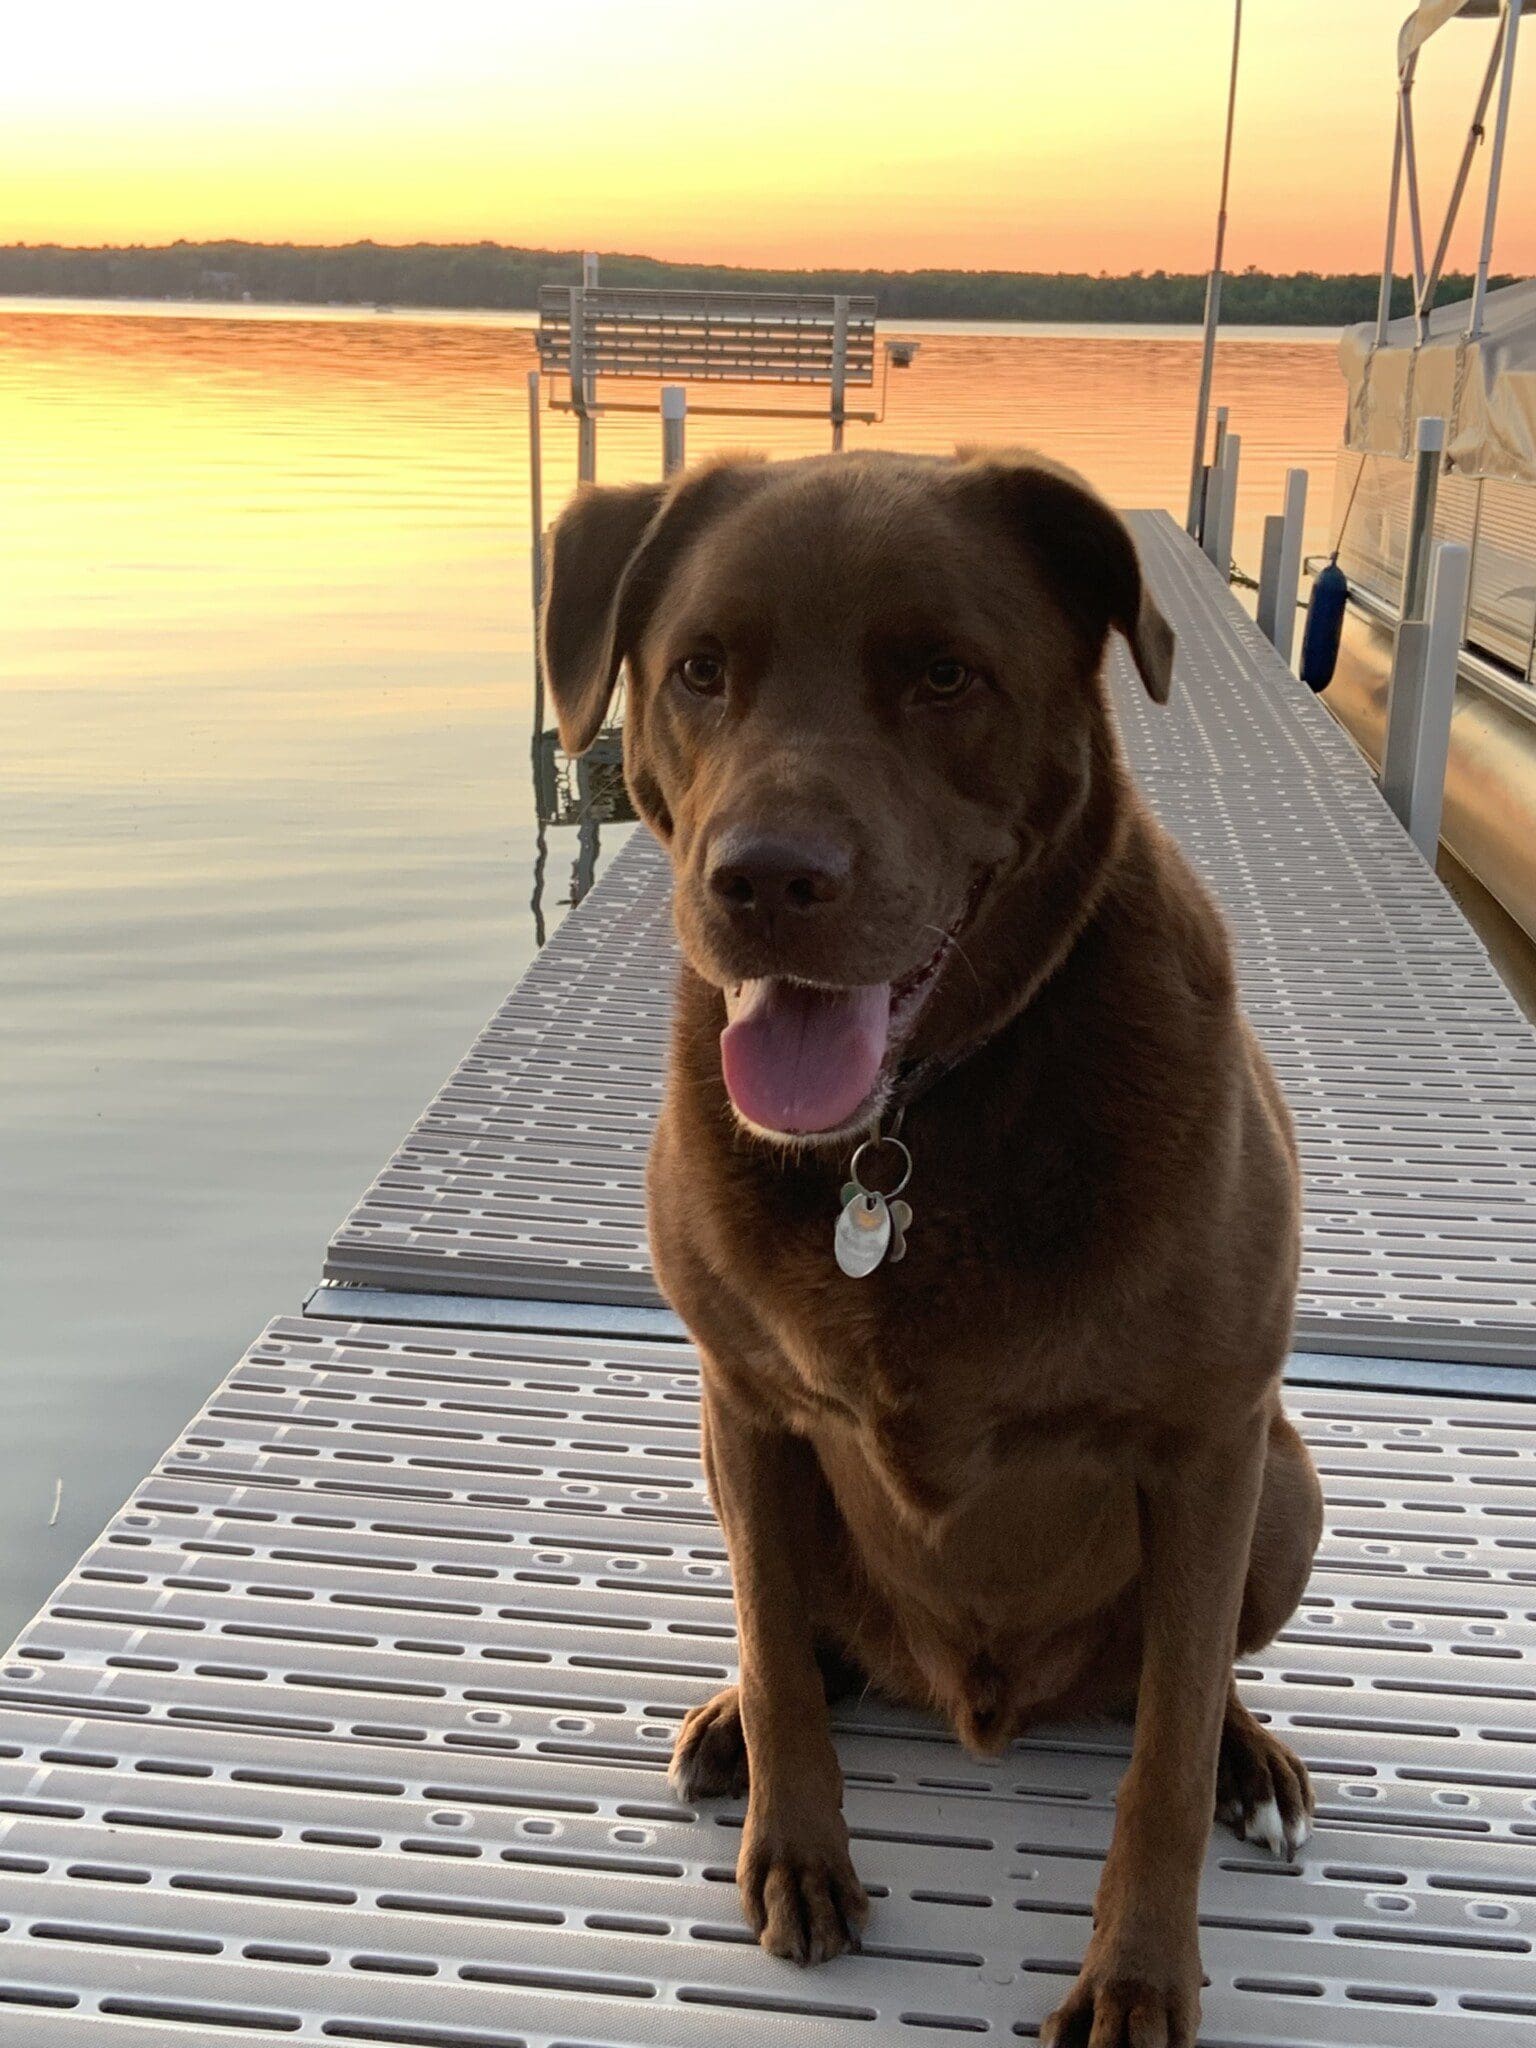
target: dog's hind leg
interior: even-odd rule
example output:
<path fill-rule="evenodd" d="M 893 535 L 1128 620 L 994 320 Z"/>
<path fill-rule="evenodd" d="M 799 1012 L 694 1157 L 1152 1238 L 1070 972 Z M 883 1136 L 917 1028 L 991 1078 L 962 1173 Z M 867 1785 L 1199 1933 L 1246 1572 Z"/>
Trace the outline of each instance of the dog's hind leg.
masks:
<path fill-rule="evenodd" d="M 745 1796 L 750 1779 L 738 1688 L 732 1685 L 687 1711 L 676 1739 L 668 1769 L 669 1782 L 680 1799 L 689 1802 L 708 1798 Z"/>
<path fill-rule="evenodd" d="M 737 1687 L 729 1686 L 686 1714 L 673 1749 L 668 1775 L 674 1790 L 685 1800 L 743 1796 L 749 1788 L 750 1774 Z M 815 1654 L 829 1705 L 864 1690 L 865 1675 L 835 1645 L 819 1642 Z"/>
<path fill-rule="evenodd" d="M 1257 1722 L 1238 1697 L 1234 1683 L 1227 1702 L 1220 1741 L 1216 1795 L 1216 1817 L 1242 1839 L 1260 1844 L 1278 1856 L 1290 1860 L 1309 1837 L 1315 1802 L 1306 1768 L 1289 1748 Z"/>
<path fill-rule="evenodd" d="M 1277 1411 L 1270 1424 L 1262 1488 L 1251 1544 L 1237 1635 L 1238 1658 L 1252 1655 L 1272 1641 L 1290 1619 L 1301 1601 L 1321 1534 L 1323 1515 L 1321 1488 L 1308 1449 L 1288 1419 Z"/>
<path fill-rule="evenodd" d="M 1277 1413 L 1271 1425 L 1262 1492 L 1255 1525 L 1238 1629 L 1238 1655 L 1249 1656 L 1273 1639 L 1299 1606 L 1323 1524 L 1321 1491 L 1309 1453 L 1289 1421 Z M 1219 1753 L 1215 1816 L 1243 1839 L 1261 1844 L 1278 1856 L 1290 1858 L 1309 1837 L 1314 1801 L 1306 1768 L 1290 1749 L 1258 1723 L 1240 1700 L 1234 1684 L 1226 1706 Z"/>

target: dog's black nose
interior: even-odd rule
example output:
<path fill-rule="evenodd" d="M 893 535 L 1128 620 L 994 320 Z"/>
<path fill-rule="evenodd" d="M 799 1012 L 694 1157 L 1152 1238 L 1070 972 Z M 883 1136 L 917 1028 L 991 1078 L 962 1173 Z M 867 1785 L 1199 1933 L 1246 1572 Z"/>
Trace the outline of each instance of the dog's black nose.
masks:
<path fill-rule="evenodd" d="M 711 891 L 734 911 L 745 915 L 770 916 L 780 911 L 803 912 L 834 903 L 845 893 L 852 867 L 848 852 L 833 841 L 805 836 L 777 835 L 752 828 L 732 827 L 722 834 L 711 849 L 706 876 Z"/>

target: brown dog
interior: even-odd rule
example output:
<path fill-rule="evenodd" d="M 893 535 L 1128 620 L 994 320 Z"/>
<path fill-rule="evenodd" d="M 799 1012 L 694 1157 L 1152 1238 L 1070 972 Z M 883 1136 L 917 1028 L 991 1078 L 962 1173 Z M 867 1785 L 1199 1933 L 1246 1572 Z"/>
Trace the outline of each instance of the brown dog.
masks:
<path fill-rule="evenodd" d="M 1123 632 L 1153 698 L 1169 693 L 1174 636 L 1147 596 L 1127 529 L 1077 478 L 1034 457 L 1006 454 L 945 462 L 882 455 L 711 466 L 667 486 L 583 492 L 554 530 L 545 632 L 548 674 L 566 747 L 588 746 L 627 664 L 626 768 L 638 808 L 672 855 L 682 966 L 667 1099 L 650 1160 L 651 1243 L 664 1287 L 699 1341 L 707 1474 L 732 1557 L 740 1639 L 740 1683 L 691 1713 L 678 1739 L 672 1775 L 685 1798 L 749 1791 L 738 1875 L 747 1915 L 768 1950 L 807 1963 L 855 1945 L 868 1905 L 851 1864 L 826 1698 L 838 1672 L 944 1714 L 969 1748 L 995 1752 L 1031 1722 L 1135 1708 L 1135 1737 L 1082 1974 L 1042 2038 L 1102 2048 L 1192 2043 L 1199 2018 L 1197 1888 L 1212 1812 L 1283 1854 L 1305 1837 L 1311 1797 L 1304 1768 L 1237 1700 L 1231 1664 L 1269 1640 L 1297 1606 L 1321 1525 L 1317 1479 L 1278 1399 L 1298 1262 L 1298 1181 L 1286 1110 L 1236 999 L 1227 935 L 1207 895 L 1126 779 L 1101 677 L 1109 630 Z M 854 1147 L 899 1115 L 859 1164 L 862 1185 L 891 1192 L 909 1153 L 911 1216 L 846 1190 Z"/>

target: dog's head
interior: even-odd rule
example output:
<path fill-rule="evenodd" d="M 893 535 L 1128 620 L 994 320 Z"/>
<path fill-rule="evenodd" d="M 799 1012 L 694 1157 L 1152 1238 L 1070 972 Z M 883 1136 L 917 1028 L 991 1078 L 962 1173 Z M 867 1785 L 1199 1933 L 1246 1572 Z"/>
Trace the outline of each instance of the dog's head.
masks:
<path fill-rule="evenodd" d="M 1124 633 L 1151 696 L 1168 698 L 1174 635 L 1145 594 L 1135 548 L 1123 523 L 1078 477 L 1037 457 L 1003 452 L 940 460 L 882 455 L 714 463 L 667 485 L 581 491 L 553 530 L 544 631 L 545 664 L 564 746 L 579 754 L 600 730 L 621 668 L 627 669 L 626 774 L 640 812 L 672 853 L 679 938 L 692 969 L 725 993 L 724 1074 L 735 1110 L 752 1129 L 802 1142 L 862 1128 L 878 1111 L 900 1060 L 950 1049 L 1000 1020 L 1016 973 L 1012 936 L 1029 920 L 1028 891 L 1050 869 L 1058 921 L 1063 851 L 1116 772 L 1100 670 L 1110 629 Z"/>

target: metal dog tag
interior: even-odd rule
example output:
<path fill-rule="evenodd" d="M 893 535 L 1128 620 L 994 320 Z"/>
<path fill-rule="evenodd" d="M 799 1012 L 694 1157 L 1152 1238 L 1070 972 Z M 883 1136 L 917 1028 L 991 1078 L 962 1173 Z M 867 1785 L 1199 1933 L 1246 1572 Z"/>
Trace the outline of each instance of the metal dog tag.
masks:
<path fill-rule="evenodd" d="M 885 1258 L 892 1239 L 892 1221 L 888 1204 L 882 1195 L 854 1186 L 845 1192 L 846 1200 L 836 1226 L 834 1244 L 836 1260 L 842 1272 L 849 1277 L 865 1277 L 874 1271 Z"/>
<path fill-rule="evenodd" d="M 912 1222 L 912 1211 L 909 1204 L 899 1198 L 887 1202 L 892 1228 L 891 1242 L 888 1257 L 891 1264 L 899 1262 L 906 1254 L 906 1232 Z"/>
<path fill-rule="evenodd" d="M 850 1164 L 850 1180 L 841 1188 L 841 1209 L 834 1236 L 835 1259 L 847 1277 L 867 1277 L 887 1258 L 894 1264 L 906 1255 L 906 1233 L 912 1221 L 911 1207 L 898 1197 L 911 1178 L 912 1155 L 894 1134 L 882 1134 L 878 1131 L 856 1149 Z M 889 1196 L 865 1186 L 859 1177 L 861 1161 L 884 1146 L 893 1147 L 900 1157 L 901 1175 Z"/>

